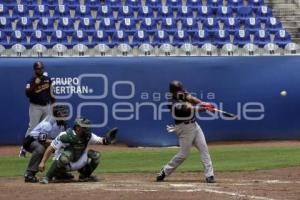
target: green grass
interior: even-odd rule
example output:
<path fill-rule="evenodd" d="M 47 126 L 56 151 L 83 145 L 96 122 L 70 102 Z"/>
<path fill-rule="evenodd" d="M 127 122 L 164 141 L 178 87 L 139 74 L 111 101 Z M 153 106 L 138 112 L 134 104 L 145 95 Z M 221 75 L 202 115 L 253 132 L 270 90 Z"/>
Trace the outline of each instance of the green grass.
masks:
<path fill-rule="evenodd" d="M 225 147 L 218 146 L 216 147 L 211 147 L 210 151 L 214 166 L 215 171 L 245 171 L 263 169 L 270 169 L 277 168 L 300 165 L 300 147 L 296 146 L 284 147 Z M 119 150 L 121 151 L 102 152 L 102 162 L 96 171 L 97 173 L 110 172 L 158 172 L 160 168 L 170 160 L 178 151 L 178 149 L 169 148 L 145 149 L 139 149 L 134 148 L 125 151 Z M 24 159 L 21 159 L 17 157 L 0 157 L 0 176 L 19 176 L 23 174 L 28 162 L 28 158 Z M 198 171 L 203 170 L 202 164 L 200 162 L 198 153 L 196 149 L 192 149 L 190 156 L 176 171 Z M 48 168 L 50 163 L 47 164 Z"/>

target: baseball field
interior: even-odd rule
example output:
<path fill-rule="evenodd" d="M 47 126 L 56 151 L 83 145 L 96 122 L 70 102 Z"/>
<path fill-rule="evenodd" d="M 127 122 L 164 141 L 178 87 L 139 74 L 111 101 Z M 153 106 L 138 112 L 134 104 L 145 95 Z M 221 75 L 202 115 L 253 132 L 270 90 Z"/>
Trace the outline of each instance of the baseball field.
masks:
<path fill-rule="evenodd" d="M 100 146 L 92 146 L 90 148 L 100 150 L 102 157 L 102 162 L 95 172 L 100 181 L 85 183 L 75 181 L 69 182 L 51 183 L 47 185 L 36 183 L 24 183 L 23 174 L 30 155 L 25 158 L 17 158 L 19 147 L 13 146 L 0 146 L 0 199 L 73 199 L 143 199 L 214 199 L 218 200 L 233 199 L 254 199 L 261 200 L 300 199 L 300 141 L 285 141 L 283 142 L 251 142 L 219 143 L 209 144 L 210 151 L 214 166 L 217 183 L 213 184 L 204 183 L 203 169 L 197 150 L 192 148 L 190 157 L 170 176 L 166 178 L 164 182 L 155 183 L 155 178 L 160 168 L 174 156 L 178 150 L 178 147 L 168 148 L 130 148 L 122 145 Z M 44 175 L 38 174 L 39 178 Z"/>

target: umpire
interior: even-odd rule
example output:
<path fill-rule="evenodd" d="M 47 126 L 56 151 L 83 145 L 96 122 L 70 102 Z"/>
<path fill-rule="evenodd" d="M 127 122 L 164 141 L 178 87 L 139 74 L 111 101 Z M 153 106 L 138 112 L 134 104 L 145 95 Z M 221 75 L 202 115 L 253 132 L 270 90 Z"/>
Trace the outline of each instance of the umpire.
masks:
<path fill-rule="evenodd" d="M 44 75 L 44 66 L 42 62 L 38 61 L 33 64 L 34 76 L 27 82 L 26 87 L 26 95 L 29 99 L 30 104 L 29 109 L 29 126 L 27 131 L 25 135 L 25 139 L 33 129 L 36 125 L 40 122 L 49 114 L 50 114 L 50 104 L 54 103 L 55 99 L 51 95 L 51 85 L 52 83 L 50 77 Z M 25 153 L 24 149 L 21 149 L 19 156 L 21 157 L 25 157 Z"/>

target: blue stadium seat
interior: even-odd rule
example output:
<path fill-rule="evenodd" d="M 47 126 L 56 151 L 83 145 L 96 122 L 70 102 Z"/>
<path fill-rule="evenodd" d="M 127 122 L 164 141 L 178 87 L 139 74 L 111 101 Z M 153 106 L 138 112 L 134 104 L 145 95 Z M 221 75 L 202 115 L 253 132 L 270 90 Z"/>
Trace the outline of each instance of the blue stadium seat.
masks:
<path fill-rule="evenodd" d="M 207 30 L 207 31 L 210 36 L 214 36 L 216 31 L 219 30 L 219 25 L 217 19 L 210 17 L 202 21 L 203 27 L 203 29 Z"/>
<path fill-rule="evenodd" d="M 77 8 L 77 6 L 78 8 L 80 4 L 80 0 L 64 0 L 64 4 L 68 5 L 69 8 L 73 10 Z"/>
<path fill-rule="evenodd" d="M 26 4 L 30 10 L 34 9 L 34 8 L 38 3 L 38 1 L 36 0 L 19 0 L 19 4 Z"/>
<path fill-rule="evenodd" d="M 26 37 L 25 33 L 24 33 L 20 30 L 16 30 L 12 32 L 9 45 L 11 47 L 16 44 L 20 44 L 26 47 L 27 46 L 28 46 L 27 38 Z"/>
<path fill-rule="evenodd" d="M 121 0 L 106 0 L 106 5 L 110 7 L 113 11 L 118 11 L 121 6 L 122 8 L 122 5 Z"/>
<path fill-rule="evenodd" d="M 110 7 L 106 5 L 101 5 L 103 6 L 99 6 L 97 13 L 97 18 L 100 19 L 105 17 L 108 18 L 114 18 L 113 11 Z"/>
<path fill-rule="evenodd" d="M 197 11 L 199 7 L 203 6 L 202 5 L 202 1 L 200 0 L 187 0 L 186 2 L 186 6 L 187 6 L 193 10 L 193 11 Z"/>
<path fill-rule="evenodd" d="M 81 6 L 77 6 L 75 12 L 75 17 L 77 18 L 82 17 L 80 18 L 86 17 L 90 18 L 92 17 L 91 15 L 91 11 L 89 7 L 85 5 L 79 5 Z"/>
<path fill-rule="evenodd" d="M 129 46 L 129 39 L 127 34 L 125 34 L 127 33 L 121 30 L 120 30 L 118 31 L 117 31 L 113 34 L 112 39 L 112 43 L 114 47 L 115 45 L 115 47 L 119 45 L 120 44 L 128 44 Z"/>
<path fill-rule="evenodd" d="M 68 48 L 72 47 L 70 46 L 72 45 L 68 43 L 67 36 L 62 30 L 57 30 L 53 32 L 51 36 L 50 46 L 52 47 L 57 44 L 61 44 L 67 47 Z"/>
<path fill-rule="evenodd" d="M 63 4 L 60 4 L 56 6 L 54 12 L 53 16 L 58 18 L 65 17 L 70 17 L 70 10 L 68 6 Z"/>
<path fill-rule="evenodd" d="M 97 30 L 99 31 L 94 32 L 93 39 L 92 37 L 92 42 L 91 42 L 93 46 L 95 46 L 99 44 L 104 44 L 110 47 L 110 48 L 114 46 L 110 43 L 109 39 L 109 35 L 106 32 L 102 30 Z"/>
<path fill-rule="evenodd" d="M 187 31 L 188 34 L 191 35 L 197 31 L 198 29 L 198 25 L 197 21 L 193 18 L 186 18 L 181 20 L 182 24 L 182 29 L 186 31 Z"/>
<path fill-rule="evenodd" d="M 192 43 L 193 45 L 198 47 L 201 48 L 204 44 L 208 43 L 212 43 L 211 42 L 209 38 L 208 32 L 205 30 L 200 30 L 196 31 L 193 35 L 192 39 Z"/>
<path fill-rule="evenodd" d="M 119 20 L 125 18 L 134 18 L 134 12 L 132 8 L 128 6 L 124 6 L 120 7 L 120 8 L 118 12 L 118 18 Z"/>
<path fill-rule="evenodd" d="M 13 16 L 16 17 L 25 17 L 29 16 L 29 12 L 28 8 L 26 4 L 17 4 L 19 5 L 15 5 L 13 9 Z"/>
<path fill-rule="evenodd" d="M 227 6 L 232 8 L 233 12 L 237 12 L 238 8 L 243 6 L 243 0 L 227 0 Z"/>
<path fill-rule="evenodd" d="M 169 36 L 167 32 L 163 30 L 159 30 L 155 32 L 152 43 L 152 44 L 150 45 L 159 47 L 163 44 L 170 44 L 170 40 Z"/>
<path fill-rule="evenodd" d="M 40 5 L 36 5 L 33 10 L 33 17 L 34 19 L 38 19 L 42 17 L 48 17 L 50 16 L 50 12 L 48 6 L 49 5 L 45 5 L 41 4 Z"/>
<path fill-rule="evenodd" d="M 88 35 L 82 30 L 78 30 L 74 32 L 72 36 L 72 43 L 71 43 L 73 47 L 78 44 L 82 44 L 90 48 L 90 47 L 94 46 L 89 42 L 88 37 Z"/>
<path fill-rule="evenodd" d="M 286 45 L 291 42 L 291 35 L 289 33 L 282 29 L 283 30 L 279 30 L 275 35 L 274 39 L 274 43 L 278 45 L 279 47 L 284 48 L 285 48 Z"/>
<path fill-rule="evenodd" d="M 0 45 L 4 46 L 5 49 L 6 47 L 6 49 L 10 47 L 9 43 L 8 42 L 6 33 L 1 30 L 3 29 L 0 29 Z"/>
<path fill-rule="evenodd" d="M 237 29 L 238 31 L 239 29 L 239 20 L 237 18 L 233 17 L 228 17 L 230 18 L 225 19 L 224 24 L 224 28 L 222 28 L 226 30 L 232 35 L 234 35 Z"/>
<path fill-rule="evenodd" d="M 137 21 L 133 18 L 125 18 L 121 20 L 120 25 L 120 30 L 124 30 L 122 31 L 126 32 L 127 35 L 133 35 L 136 31 L 136 25 Z"/>
<path fill-rule="evenodd" d="M 248 5 L 252 7 L 255 13 L 256 12 L 258 11 L 256 10 L 260 9 L 258 8 L 264 5 L 264 0 L 249 0 L 248 3 Z"/>
<path fill-rule="evenodd" d="M 142 30 L 137 31 L 134 35 L 133 38 L 131 45 L 131 46 L 135 47 L 139 47 L 142 44 L 150 44 L 150 39 L 148 34 L 146 34 L 148 33 Z"/>
<path fill-rule="evenodd" d="M 57 29 L 60 30 L 61 30 L 69 36 L 71 36 L 73 34 L 74 30 L 74 20 L 71 18 L 65 17 L 63 17 L 59 19 Z"/>
<path fill-rule="evenodd" d="M 282 25 L 281 22 L 274 17 L 270 17 L 270 19 L 269 17 L 266 23 L 265 28 L 265 29 L 271 33 L 271 34 L 275 34 L 276 33 L 281 29 L 282 29 Z"/>
<path fill-rule="evenodd" d="M 232 9 L 230 7 L 224 6 L 222 6 L 218 8 L 217 13 L 217 17 L 220 21 L 224 22 L 227 18 L 232 17 Z"/>
<path fill-rule="evenodd" d="M 179 8 L 178 6 L 177 15 L 177 19 L 186 18 L 192 18 L 193 16 L 193 12 L 191 8 L 187 6 L 180 6 Z"/>
<path fill-rule="evenodd" d="M 263 48 L 266 44 L 271 42 L 269 33 L 267 31 L 260 29 L 262 30 L 259 30 L 255 33 L 254 38 L 254 39 L 253 43 L 257 45 L 258 47 Z"/>
<path fill-rule="evenodd" d="M 141 24 L 140 29 L 145 31 L 147 34 L 152 35 L 156 32 L 157 28 L 157 23 L 155 19 L 151 18 L 144 18 L 141 22 Z"/>
<path fill-rule="evenodd" d="M 101 6 L 101 4 L 100 0 L 85 0 L 85 5 L 89 6 L 91 9 L 91 10 L 96 11 L 98 8 L 100 4 Z"/>
<path fill-rule="evenodd" d="M 265 6 L 262 6 L 258 8 L 256 15 L 256 17 L 260 19 L 262 21 L 260 22 L 266 23 L 268 19 L 268 18 L 272 17 L 272 11 L 269 7 Z"/>
<path fill-rule="evenodd" d="M 163 20 L 165 18 L 172 18 L 174 17 L 172 8 L 168 6 L 163 6 L 158 9 L 157 18 L 161 20 Z"/>
<path fill-rule="evenodd" d="M 10 35 L 10 34 L 12 31 L 12 19 L 8 17 L 0 17 L 0 30 L 4 32 L 5 32 L 6 35 Z"/>
<path fill-rule="evenodd" d="M 189 35 L 186 31 L 182 30 L 178 30 L 174 35 L 174 36 L 173 40 L 172 45 L 177 47 L 181 47 L 183 44 L 190 43 Z"/>
<path fill-rule="evenodd" d="M 161 1 L 162 0 L 145 0 L 145 5 L 151 7 L 153 11 L 158 11 L 158 9 L 162 6 Z"/>
<path fill-rule="evenodd" d="M 30 48 L 34 47 L 33 46 L 37 44 L 41 44 L 47 48 L 50 48 L 51 46 L 47 39 L 47 37 L 45 33 L 43 31 L 39 30 L 35 30 L 32 34 L 30 40 Z"/>
<path fill-rule="evenodd" d="M 207 0 L 207 6 L 211 8 L 212 8 L 213 13 L 217 13 L 218 8 L 222 6 L 223 4 L 223 0 Z"/>
<path fill-rule="evenodd" d="M 253 17 L 249 18 L 245 21 L 245 29 L 247 29 L 250 33 L 251 34 L 255 34 L 257 31 L 258 30 L 261 28 L 261 23 L 260 19 Z"/>
<path fill-rule="evenodd" d="M 5 17 L 9 17 L 9 11 L 8 7 L 4 4 L 0 3 L 0 18 L 1 16 Z"/>
<path fill-rule="evenodd" d="M 212 17 L 213 16 L 212 9 L 210 7 L 204 6 L 202 6 L 198 8 L 197 14 L 197 18 L 201 20 L 202 21 L 209 17 Z"/>
<path fill-rule="evenodd" d="M 239 20 L 241 23 L 245 23 L 245 22 L 248 18 L 253 17 L 253 11 L 251 7 L 247 6 L 241 6 L 243 7 L 239 7 L 237 11 L 237 16 Z"/>
<path fill-rule="evenodd" d="M 18 20 L 16 24 L 16 29 L 19 30 L 20 30 L 25 33 L 26 36 L 30 36 L 32 34 L 33 30 L 33 23 L 31 19 L 27 17 L 21 17 L 19 18 L 18 19 Z"/>
<path fill-rule="evenodd" d="M 41 18 L 40 18 L 37 24 L 37 29 L 42 30 L 45 32 L 47 36 L 51 35 L 54 30 L 54 19 L 52 18 L 43 17 Z"/>
<path fill-rule="evenodd" d="M 223 46 L 223 45 L 231 43 L 230 38 L 229 32 L 225 30 L 218 30 L 215 34 L 215 35 L 214 39 L 213 44 L 219 48 L 222 48 Z"/>
<path fill-rule="evenodd" d="M 99 30 L 104 30 L 108 35 L 112 36 L 115 31 L 116 31 L 115 24 L 115 23 L 114 19 L 110 18 L 103 18 L 101 21 L 99 28 Z"/>
<path fill-rule="evenodd" d="M 137 17 L 140 19 L 145 18 L 154 18 L 154 14 L 152 8 L 148 6 L 141 6 L 138 11 Z"/>
<path fill-rule="evenodd" d="M 42 0 L 42 3 L 48 5 L 48 6 L 50 10 L 54 10 L 57 5 L 59 4 L 58 0 Z"/>
<path fill-rule="evenodd" d="M 169 7 L 174 8 L 174 10 L 175 10 L 182 6 L 182 1 L 180 0 L 166 0 L 165 5 Z"/>
<path fill-rule="evenodd" d="M 138 11 L 138 10 L 142 5 L 141 0 L 125 0 L 124 5 L 127 6 L 131 7 L 134 11 Z"/>
<path fill-rule="evenodd" d="M 233 40 L 234 45 L 237 45 L 238 47 L 242 47 L 246 44 L 251 43 L 251 40 L 249 31 L 245 30 L 237 30 L 234 36 L 234 42 Z"/>
<path fill-rule="evenodd" d="M 177 26 L 177 21 L 173 18 L 164 18 L 163 20 L 162 18 L 161 26 L 161 30 L 162 30 L 166 31 L 169 35 L 173 35 L 177 30 L 178 29 Z"/>
<path fill-rule="evenodd" d="M 94 18 L 90 18 L 86 17 L 84 18 L 80 18 L 79 27 L 80 30 L 82 30 L 90 36 L 93 35 L 94 31 L 95 31 L 95 27 L 96 21 Z"/>

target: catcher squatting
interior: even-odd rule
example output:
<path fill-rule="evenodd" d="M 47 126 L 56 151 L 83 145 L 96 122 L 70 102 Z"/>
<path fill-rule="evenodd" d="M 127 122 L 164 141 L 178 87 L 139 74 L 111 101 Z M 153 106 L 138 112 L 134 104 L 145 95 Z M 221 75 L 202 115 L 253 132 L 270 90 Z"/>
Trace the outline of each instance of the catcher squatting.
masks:
<path fill-rule="evenodd" d="M 43 149 L 41 156 L 39 156 L 38 162 L 35 160 L 35 167 L 30 168 L 30 162 L 25 175 L 25 182 L 38 182 L 35 174 L 38 170 L 42 172 L 45 170 L 45 164 L 53 152 L 54 154 L 54 159 L 45 176 L 39 182 L 47 185 L 51 180 L 64 179 L 72 179 L 75 177 L 68 172 L 75 171 L 79 171 L 79 181 L 97 181 L 96 177 L 91 175 L 100 163 L 100 153 L 91 149 L 87 149 L 89 144 L 100 144 L 107 145 L 115 142 L 118 129 L 114 128 L 107 132 L 104 137 L 100 137 L 91 132 L 91 120 L 81 117 L 75 120 L 73 128 L 70 128 L 58 134 L 51 142 L 47 149 Z M 171 108 L 176 125 L 167 128 L 169 132 L 175 131 L 179 139 L 180 152 L 172 158 L 170 162 L 163 167 L 156 179 L 158 181 L 163 181 L 165 177 L 171 174 L 187 157 L 191 146 L 195 145 L 200 152 L 200 158 L 204 165 L 205 170 L 206 182 L 211 183 L 215 182 L 214 177 L 213 168 L 203 132 L 195 120 L 195 116 L 190 113 L 205 111 L 214 112 L 214 105 L 203 102 L 185 91 L 181 82 L 173 80 L 170 84 L 170 93 L 173 95 Z M 34 137 L 31 142 L 40 141 L 35 139 L 40 137 Z M 37 171 L 36 167 L 36 162 L 39 163 Z M 177 117 L 181 118 L 179 121 Z M 30 145 L 26 144 L 28 148 Z M 175 116 L 173 112 L 175 110 Z"/>

